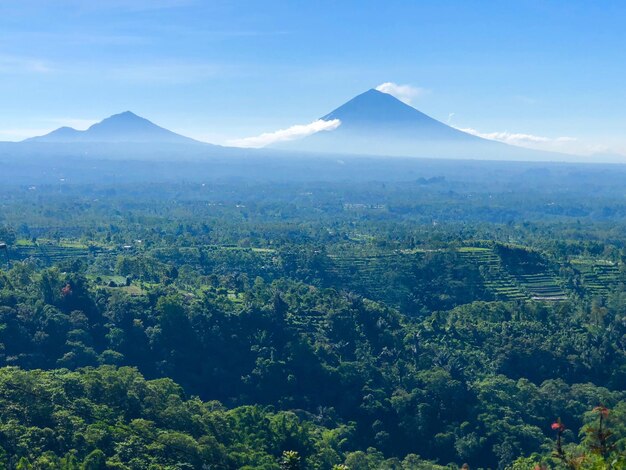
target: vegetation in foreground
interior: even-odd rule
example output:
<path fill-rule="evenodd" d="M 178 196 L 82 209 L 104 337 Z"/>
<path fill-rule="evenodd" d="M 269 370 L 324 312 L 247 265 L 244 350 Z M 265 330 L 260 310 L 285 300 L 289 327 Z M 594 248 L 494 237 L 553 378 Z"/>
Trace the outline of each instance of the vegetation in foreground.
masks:
<path fill-rule="evenodd" d="M 8 468 L 320 468 L 457 468 L 466 461 L 473 468 L 622 468 L 625 449 L 626 331 L 623 216 L 609 189 L 595 200 L 564 192 L 560 209 L 546 203 L 556 198 L 554 192 L 528 191 L 526 205 L 520 205 L 510 193 L 486 186 L 483 193 L 445 180 L 415 184 L 364 184 L 317 188 L 322 196 L 303 196 L 316 186 L 271 188 L 218 185 L 211 190 L 194 185 L 161 187 L 158 195 L 145 188 L 28 190 L 3 194 L 2 239 L 10 267 L 0 272 L 0 442 Z M 488 202 L 487 193 L 501 202 Z"/>

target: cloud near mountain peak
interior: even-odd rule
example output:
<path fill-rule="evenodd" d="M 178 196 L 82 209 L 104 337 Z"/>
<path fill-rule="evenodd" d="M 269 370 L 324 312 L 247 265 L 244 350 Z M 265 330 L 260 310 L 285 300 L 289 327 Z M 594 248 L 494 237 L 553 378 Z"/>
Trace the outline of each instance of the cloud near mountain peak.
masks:
<path fill-rule="evenodd" d="M 324 131 L 331 131 L 337 129 L 341 124 L 340 119 L 325 120 L 319 119 L 308 124 L 300 125 L 295 125 L 285 129 L 281 129 L 274 132 L 264 133 L 256 136 L 232 140 L 227 144 L 239 147 L 254 148 L 261 148 L 275 143 L 293 140 L 309 136 L 316 133 Z"/>
<path fill-rule="evenodd" d="M 377 86 L 375 89 L 383 93 L 388 93 L 406 104 L 411 104 L 413 100 L 427 93 L 426 89 L 406 84 L 402 85 L 392 82 L 386 82 Z"/>
<path fill-rule="evenodd" d="M 498 141 L 512 145 L 521 146 L 537 146 L 541 144 L 563 144 L 577 141 L 577 138 L 567 136 L 555 137 L 548 137 L 524 133 L 518 133 L 505 131 L 493 132 L 481 132 L 472 128 L 459 128 L 461 131 L 486 139 Z"/>

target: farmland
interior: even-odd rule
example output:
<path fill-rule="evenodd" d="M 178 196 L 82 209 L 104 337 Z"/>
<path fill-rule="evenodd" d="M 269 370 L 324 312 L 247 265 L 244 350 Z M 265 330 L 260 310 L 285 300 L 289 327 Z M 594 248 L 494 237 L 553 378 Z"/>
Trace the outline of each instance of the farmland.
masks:
<path fill-rule="evenodd" d="M 103 436 L 101 440 L 53 443 L 36 438 L 61 426 L 42 413 L 31 419 L 36 432 L 14 431 L 0 445 L 34 463 L 49 455 L 87 457 L 100 450 L 110 462 L 140 459 L 126 451 L 154 430 L 163 441 L 175 435 L 199 456 L 213 449 L 210 426 L 221 426 L 224 456 L 204 458 L 225 462 L 260 462 L 232 447 L 228 429 L 238 428 L 238 436 L 260 435 L 258 426 L 269 426 L 278 443 L 267 459 L 275 469 L 283 452 L 294 450 L 315 468 L 329 469 L 344 461 L 356 468 L 413 468 L 441 470 L 446 463 L 468 461 L 478 468 L 498 468 L 550 447 L 553 436 L 550 424 L 560 416 L 572 429 L 585 428 L 589 412 L 601 401 L 618 417 L 624 400 L 623 308 L 625 295 L 626 220 L 596 218 L 592 209 L 584 224 L 575 217 L 544 215 L 546 194 L 529 191 L 523 204 L 485 182 L 492 197 L 439 178 L 431 183 L 312 184 L 275 187 L 221 183 L 204 187 L 192 184 L 106 189 L 71 187 L 0 194 L 3 209 L 0 242 L 5 243 L 0 278 L 0 359 L 7 374 L 0 423 L 10 423 L 9 410 L 21 409 L 10 390 L 14 385 L 52 395 L 40 404 L 54 403 L 57 417 L 70 401 L 80 414 L 90 399 L 89 414 L 106 418 L 74 417 L 75 435 Z M 179 454 L 145 449 L 139 454 L 144 461 L 173 462 Z M 118 393 L 129 385 L 107 385 L 131 380 L 139 388 L 128 395 Z M 576 207 L 589 201 L 570 196 L 561 198 Z M 100 383 L 77 391 L 76 381 Z M 128 425 L 140 429 L 141 436 L 125 434 Z M 258 449 L 258 439 L 250 437 L 249 448 Z M 108 405 L 95 404 L 107 395 Z M 583 214 L 571 207 L 563 212 Z"/>
<path fill-rule="evenodd" d="M 400 306 L 400 296 L 412 289 L 409 284 L 426 257 L 438 256 L 450 259 L 452 271 L 469 267 L 478 271 L 479 275 L 471 278 L 474 297 L 467 301 L 485 300 L 557 302 L 579 297 L 588 298 L 606 298 L 623 280 L 620 264 L 606 260 L 576 257 L 554 266 L 529 273 L 522 273 L 508 269 L 496 249 L 483 246 L 465 246 L 449 250 L 401 250 L 370 252 L 364 250 L 357 242 L 354 247 L 324 256 L 319 282 L 336 283 L 372 299 L 383 301 L 395 300 Z M 166 262 L 181 260 L 198 268 L 209 268 L 215 273 L 228 271 L 227 264 L 243 257 L 248 265 L 247 276 L 270 275 L 276 269 L 277 253 L 274 249 L 264 248 L 210 245 L 178 248 L 175 252 L 160 248 L 148 249 L 124 246 L 105 246 L 87 245 L 69 239 L 58 242 L 51 240 L 18 240 L 8 254 L 9 261 L 14 262 L 31 260 L 45 266 L 51 266 L 77 260 L 101 259 L 100 265 L 114 265 L 118 257 L 131 256 L 147 257 Z M 110 268 L 102 272 L 92 272 L 92 278 L 100 277 L 105 284 L 109 281 L 123 286 L 129 273 Z M 452 272 L 444 273 L 444 282 L 454 281 Z"/>

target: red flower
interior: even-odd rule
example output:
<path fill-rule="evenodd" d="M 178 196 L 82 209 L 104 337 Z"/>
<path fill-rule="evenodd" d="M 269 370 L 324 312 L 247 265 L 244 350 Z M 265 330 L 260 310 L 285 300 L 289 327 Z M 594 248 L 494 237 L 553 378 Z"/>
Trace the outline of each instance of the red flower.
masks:
<path fill-rule="evenodd" d="M 70 285 L 68 284 L 61 289 L 61 294 L 65 297 L 70 295 L 72 294 L 72 290 Z"/>
<path fill-rule="evenodd" d="M 554 422 L 553 424 L 552 422 L 551 429 L 554 430 L 558 430 L 562 431 L 565 428 L 563 424 L 559 422 Z"/>

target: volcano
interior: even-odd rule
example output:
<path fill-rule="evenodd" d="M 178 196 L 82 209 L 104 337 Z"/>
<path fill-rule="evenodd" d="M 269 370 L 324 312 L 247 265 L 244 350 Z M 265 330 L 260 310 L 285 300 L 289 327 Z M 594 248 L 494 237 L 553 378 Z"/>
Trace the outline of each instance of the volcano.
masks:
<path fill-rule="evenodd" d="M 129 111 L 109 117 L 83 131 L 77 130 L 70 127 L 62 127 L 45 135 L 26 139 L 26 142 L 57 143 L 155 143 L 182 144 L 200 144 L 200 142 L 173 132 L 157 125 Z"/>
<path fill-rule="evenodd" d="M 447 125 L 404 103 L 391 95 L 372 89 L 355 97 L 321 118 L 323 121 L 339 120 L 341 124 L 335 130 L 319 132 L 305 138 L 279 144 L 279 148 L 315 153 L 320 153 L 439 158 L 507 159 L 545 159 L 548 153 L 531 150 L 477 137 Z"/>

